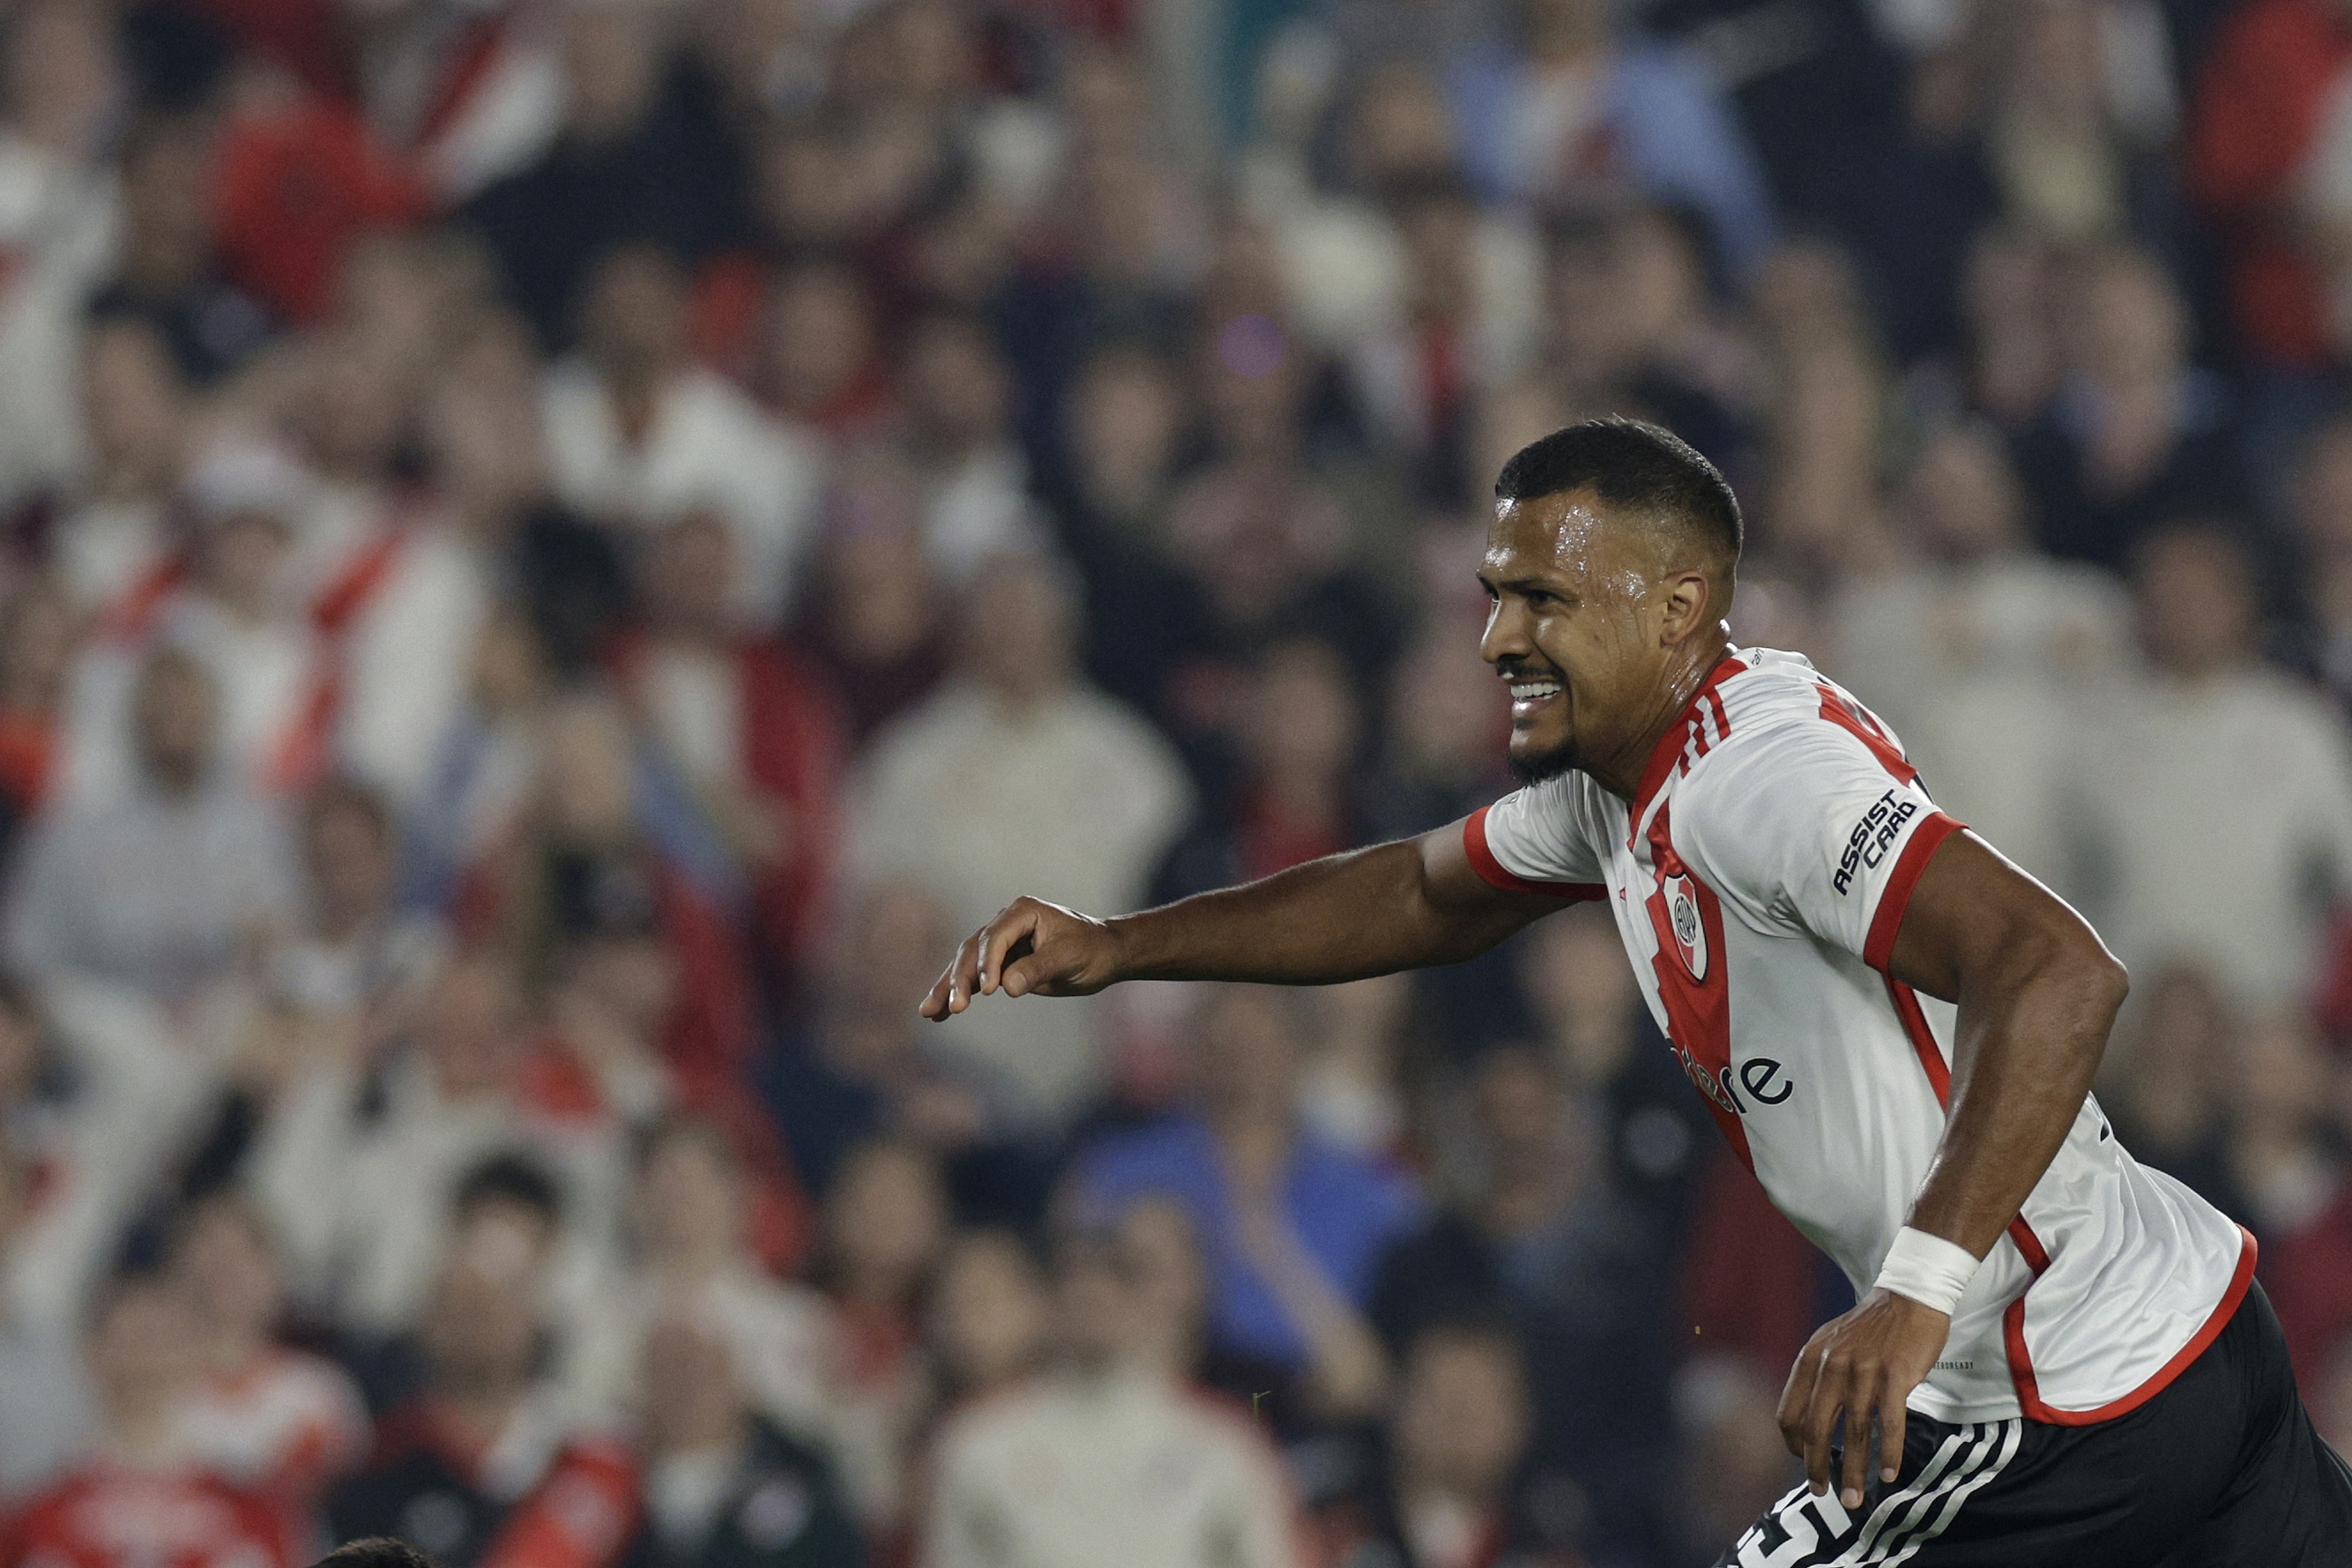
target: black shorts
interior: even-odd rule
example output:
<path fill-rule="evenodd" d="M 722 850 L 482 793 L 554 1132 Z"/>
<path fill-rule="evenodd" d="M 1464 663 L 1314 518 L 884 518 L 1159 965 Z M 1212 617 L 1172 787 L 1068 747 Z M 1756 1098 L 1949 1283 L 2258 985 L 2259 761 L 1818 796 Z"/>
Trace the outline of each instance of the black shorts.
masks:
<path fill-rule="evenodd" d="M 2270 1305 L 2257 1284 L 2216 1340 L 2162 1391 L 2135 1411 L 2091 1427 L 2061 1427 L 2016 1418 L 1959 1427 L 1910 1415 L 1897 1479 L 1889 1486 L 1873 1477 L 1862 1510 L 1850 1517 L 1834 1496 L 1817 1497 L 1801 1484 L 1719 1558 L 1717 1568 L 1820 1568 L 1906 1563 L 1917 1568 L 2352 1568 L 2352 1470 L 2316 1434 L 2296 1392 L 2284 1341 Z"/>

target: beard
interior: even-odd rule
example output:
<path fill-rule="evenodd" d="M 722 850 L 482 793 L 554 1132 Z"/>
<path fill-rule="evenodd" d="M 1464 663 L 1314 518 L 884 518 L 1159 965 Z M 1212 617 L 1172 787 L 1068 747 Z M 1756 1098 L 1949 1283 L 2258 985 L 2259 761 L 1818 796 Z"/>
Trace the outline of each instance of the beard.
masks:
<path fill-rule="evenodd" d="M 1511 774 L 1523 787 L 1538 784 L 1561 776 L 1574 769 L 1580 760 L 1572 737 L 1545 750 L 1523 751 L 1514 748 L 1507 752 L 1507 764 Z"/>

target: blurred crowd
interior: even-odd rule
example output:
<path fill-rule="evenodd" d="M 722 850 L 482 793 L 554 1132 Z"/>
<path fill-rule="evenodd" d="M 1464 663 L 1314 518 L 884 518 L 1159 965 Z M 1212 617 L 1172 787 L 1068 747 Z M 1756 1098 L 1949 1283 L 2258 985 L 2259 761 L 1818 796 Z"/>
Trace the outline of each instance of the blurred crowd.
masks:
<path fill-rule="evenodd" d="M 1481 522 L 1500 459 L 1566 421 L 1615 411 L 1667 422 L 1733 477 L 1750 520 L 1735 635 L 1809 653 L 1902 735 L 1941 802 L 2092 915 L 2136 977 L 2100 1092 L 2126 1144 L 2249 1224 L 2322 1428 L 2352 1437 L 2352 6 L 2330 0 L 10 0 L 0 44 L 0 1568 L 293 1568 L 326 1539 L 397 1532 L 454 1568 L 1683 1568 L 1708 1561 L 1792 1479 L 1771 1415 L 1789 1359 L 1851 1290 L 1763 1201 L 1674 1068 L 1604 918 L 1570 911 L 1462 967 L 1308 992 L 1144 985 L 921 1023 L 914 1007 L 958 938 L 1023 892 L 1110 914 L 1450 821 L 1504 790 L 1505 695 L 1476 657 Z"/>

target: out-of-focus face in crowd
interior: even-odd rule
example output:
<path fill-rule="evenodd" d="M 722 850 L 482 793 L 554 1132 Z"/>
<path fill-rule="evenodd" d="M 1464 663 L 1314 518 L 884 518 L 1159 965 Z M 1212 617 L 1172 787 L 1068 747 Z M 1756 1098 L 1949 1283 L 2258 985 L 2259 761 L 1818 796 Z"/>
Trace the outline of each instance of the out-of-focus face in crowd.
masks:
<path fill-rule="evenodd" d="M 183 793 L 196 787 L 211 764 L 215 722 L 215 701 L 211 679 L 190 657 L 167 648 L 151 654 L 142 667 L 136 695 L 134 723 L 137 751 L 144 773 L 152 783 L 170 793 Z"/>
<path fill-rule="evenodd" d="M 964 1233 L 950 1245 L 941 1260 L 930 1303 L 930 1334 L 946 1384 L 954 1392 L 968 1394 L 994 1387 L 1033 1366 L 1045 1344 L 1050 1328 L 1050 1302 L 1035 1260 L 1023 1242 L 1006 1231 L 984 1230 Z"/>
<path fill-rule="evenodd" d="M 1268 988 L 1242 986 L 1218 987 L 1201 1005 L 1191 1031 L 1194 1046 L 1194 1087 L 1212 1120 L 1288 1118 L 1295 1103 L 1300 1063 L 1299 1019 L 1294 999 Z"/>
<path fill-rule="evenodd" d="M 542 1217 L 520 1205 L 493 1200 L 460 1220 L 425 1307 L 420 1337 L 435 1389 L 452 1398 L 487 1400 L 512 1397 L 528 1385 L 536 1368 L 543 1328 L 539 1304 L 543 1269 L 553 1240 Z"/>
<path fill-rule="evenodd" d="M 643 1158 L 637 1187 L 636 1207 L 640 1234 L 650 1256 L 659 1264 L 705 1268 L 733 1260 L 741 1245 L 745 1220 L 745 1197 L 736 1158 L 715 1130 L 695 1124 L 678 1124 L 659 1134 Z"/>
<path fill-rule="evenodd" d="M 521 1051 L 522 998 L 511 967 L 493 956 L 468 954 L 454 958 L 442 968 L 426 999 L 418 1043 L 442 1096 L 456 1103 L 505 1092 Z"/>
<path fill-rule="evenodd" d="M 2243 552 L 2233 541 L 2214 528 L 2190 527 L 2165 530 L 2142 542 L 2132 578 L 2140 640 L 2150 662 L 2160 671 L 2184 679 L 2200 680 L 2237 664 L 2252 653 L 2256 609 L 2252 580 Z"/>
<path fill-rule="evenodd" d="M 1510 1342 L 1496 1333 L 1439 1328 L 1424 1333 L 1407 1357 L 1391 1429 L 1397 1467 L 1407 1489 L 1423 1488 L 1463 1499 L 1485 1501 L 1498 1496 L 1525 1450 L 1530 1419 L 1520 1362 Z"/>
<path fill-rule="evenodd" d="M 853 1291 L 911 1291 L 932 1268 L 949 1234 L 949 1218 L 938 1172 L 929 1157 L 909 1145 L 877 1142 L 853 1152 L 840 1168 L 826 1203 L 826 1239 L 845 1287 Z"/>

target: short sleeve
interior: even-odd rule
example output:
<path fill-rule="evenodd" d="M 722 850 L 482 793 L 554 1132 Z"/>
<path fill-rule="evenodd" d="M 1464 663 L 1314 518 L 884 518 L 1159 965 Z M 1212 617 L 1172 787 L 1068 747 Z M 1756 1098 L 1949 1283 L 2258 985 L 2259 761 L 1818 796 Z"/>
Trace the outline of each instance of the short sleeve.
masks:
<path fill-rule="evenodd" d="M 1569 900 L 1591 900 L 1606 896 L 1601 860 L 1580 830 L 1566 777 L 1526 787 L 1472 814 L 1464 824 L 1465 848 L 1473 867 L 1490 885 L 1515 892 L 1540 894 Z"/>
<path fill-rule="evenodd" d="M 1756 929 L 1801 932 L 1843 947 L 1882 971 L 1886 968 L 1912 890 L 1938 844 L 1962 825 L 1939 810 L 1913 770 L 1890 746 L 1872 746 L 1839 725 L 1797 725 L 1719 755 L 1675 798 L 1671 832 L 1675 850 L 1718 895 Z"/>

